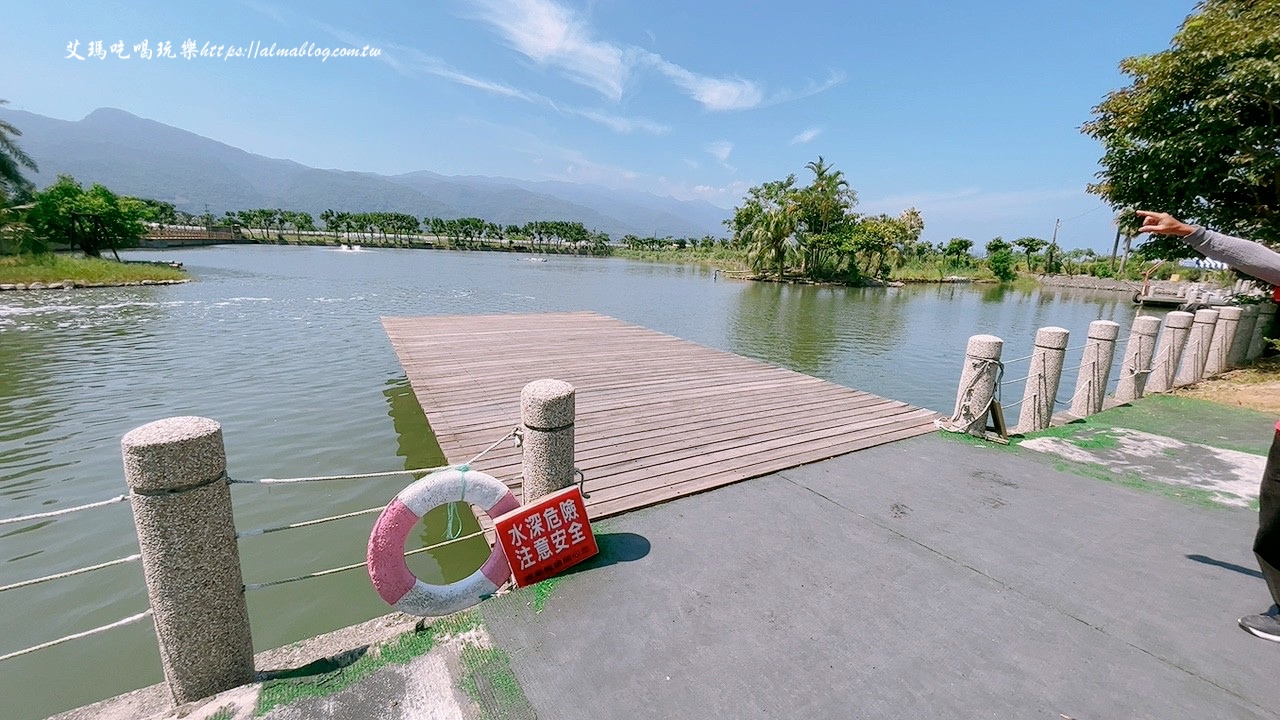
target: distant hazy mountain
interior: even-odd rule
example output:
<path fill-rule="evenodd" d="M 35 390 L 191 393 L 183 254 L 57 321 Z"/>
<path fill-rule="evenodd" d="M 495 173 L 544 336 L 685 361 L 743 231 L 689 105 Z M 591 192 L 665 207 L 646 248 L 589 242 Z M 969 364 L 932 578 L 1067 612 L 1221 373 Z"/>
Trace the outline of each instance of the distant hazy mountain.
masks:
<path fill-rule="evenodd" d="M 100 108 L 79 121 L 66 121 L 0 107 L 0 117 L 23 131 L 18 143 L 38 164 L 42 172 L 31 177 L 41 187 L 52 183 L 58 174 L 69 173 L 84 183 L 100 182 L 120 193 L 171 202 L 183 211 L 195 213 L 274 207 L 318 214 L 324 210 L 405 212 L 416 216 L 477 217 L 505 224 L 520 224 L 533 220 L 573 220 L 617 238 L 625 234 L 689 236 L 720 235 L 729 212 L 702 201 L 683 201 L 632 191 L 620 191 L 592 185 L 482 177 L 450 177 L 424 171 L 395 176 L 317 169 L 291 161 L 262 157 L 189 132 L 114 109 Z"/>

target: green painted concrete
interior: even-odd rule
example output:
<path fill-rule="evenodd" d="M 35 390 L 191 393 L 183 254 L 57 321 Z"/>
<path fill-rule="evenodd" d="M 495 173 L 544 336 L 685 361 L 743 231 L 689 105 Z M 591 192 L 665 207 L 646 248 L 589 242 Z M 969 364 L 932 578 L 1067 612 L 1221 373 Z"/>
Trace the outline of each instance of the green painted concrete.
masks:
<path fill-rule="evenodd" d="M 437 620 L 420 631 L 407 634 L 374 648 L 365 648 L 331 658 L 323 659 L 281 674 L 261 684 L 255 715 L 261 717 L 278 707 L 287 705 L 304 698 L 332 695 L 358 682 L 384 666 L 391 664 L 403 664 L 430 651 L 441 638 L 460 634 L 478 625 L 479 618 L 469 611 Z"/>

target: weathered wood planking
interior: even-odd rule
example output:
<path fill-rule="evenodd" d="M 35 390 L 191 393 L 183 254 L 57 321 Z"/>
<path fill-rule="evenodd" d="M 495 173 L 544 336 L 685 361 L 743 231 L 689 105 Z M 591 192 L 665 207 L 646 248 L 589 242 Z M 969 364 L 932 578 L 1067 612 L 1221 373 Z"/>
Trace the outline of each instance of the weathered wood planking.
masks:
<path fill-rule="evenodd" d="M 383 323 L 414 390 L 450 463 L 468 460 L 519 423 L 521 388 L 533 379 L 552 378 L 568 381 L 577 388 L 576 465 L 586 473 L 589 513 L 596 519 L 891 441 L 931 432 L 936 413 L 707 347 L 594 313 L 384 318 Z M 506 443 L 476 465 L 517 489 L 520 485 L 520 451 Z"/>

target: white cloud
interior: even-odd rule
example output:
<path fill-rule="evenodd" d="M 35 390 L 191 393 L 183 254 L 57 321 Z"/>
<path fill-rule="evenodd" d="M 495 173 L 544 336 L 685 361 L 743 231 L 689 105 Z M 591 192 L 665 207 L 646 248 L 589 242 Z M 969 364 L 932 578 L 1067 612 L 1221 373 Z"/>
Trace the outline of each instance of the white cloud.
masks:
<path fill-rule="evenodd" d="M 661 136 L 672 130 L 669 126 L 642 118 L 629 118 L 594 110 L 570 108 L 562 108 L 564 112 L 585 118 L 606 126 L 621 134 L 628 134 L 639 132 Z"/>
<path fill-rule="evenodd" d="M 813 126 L 797 134 L 790 140 L 790 144 L 794 145 L 801 144 L 806 144 L 810 142 L 823 132 L 824 128 L 820 126 Z"/>
<path fill-rule="evenodd" d="M 743 79 L 716 78 L 695 73 L 668 61 L 653 53 L 643 53 L 642 58 L 708 110 L 717 111 L 743 110 L 759 106 L 763 100 L 763 89 L 758 83 Z"/>
<path fill-rule="evenodd" d="M 766 102 L 763 85 L 747 79 L 714 77 L 694 72 L 642 48 L 619 45 L 595 38 L 590 27 L 571 9 L 550 0 L 472 0 L 482 20 L 493 26 L 511 47 L 541 65 L 560 68 L 572 79 L 615 101 L 621 100 L 629 76 L 640 64 L 654 68 L 690 97 L 712 112 L 751 109 Z M 777 96 L 777 102 L 793 98 L 785 92 Z M 797 96 L 802 97 L 814 91 L 810 89 Z"/>
<path fill-rule="evenodd" d="M 662 135 L 670 131 L 671 127 L 643 118 L 630 118 L 598 110 L 561 105 L 541 94 L 516 88 L 504 83 L 475 76 L 452 67 L 439 58 L 409 47 L 390 45 L 381 57 L 404 75 L 428 74 L 492 94 L 519 100 L 549 108 L 564 115 L 580 117 L 603 125 L 620 134 L 643 133 L 654 135 Z"/>
<path fill-rule="evenodd" d="M 733 149 L 733 144 L 726 140 L 718 140 L 710 143 L 706 146 L 705 150 L 723 164 L 727 161 Z"/>
<path fill-rule="evenodd" d="M 620 98 L 631 68 L 623 50 L 613 44 L 593 39 L 589 29 L 571 10 L 548 0 L 474 0 L 482 19 L 495 27 L 511 47 L 541 65 L 558 67 L 576 81 L 615 101 Z"/>
<path fill-rule="evenodd" d="M 826 80 L 819 83 L 809 80 L 805 88 L 798 90 L 783 90 L 776 93 L 761 105 L 763 106 L 771 106 L 803 99 L 823 92 L 843 83 L 846 79 L 844 72 L 832 70 Z"/>

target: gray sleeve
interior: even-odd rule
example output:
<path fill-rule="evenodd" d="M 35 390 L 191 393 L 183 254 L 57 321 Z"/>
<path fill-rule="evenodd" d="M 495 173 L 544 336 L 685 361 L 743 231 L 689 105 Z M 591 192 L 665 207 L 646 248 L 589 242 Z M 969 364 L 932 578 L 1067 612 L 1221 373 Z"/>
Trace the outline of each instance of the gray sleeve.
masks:
<path fill-rule="evenodd" d="M 1259 243 L 1226 235 L 1199 227 L 1193 233 L 1183 239 L 1189 246 L 1211 259 L 1223 262 L 1235 269 L 1272 285 L 1280 286 L 1280 254 Z"/>

